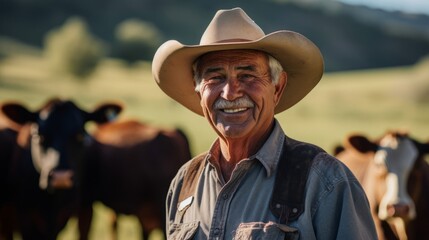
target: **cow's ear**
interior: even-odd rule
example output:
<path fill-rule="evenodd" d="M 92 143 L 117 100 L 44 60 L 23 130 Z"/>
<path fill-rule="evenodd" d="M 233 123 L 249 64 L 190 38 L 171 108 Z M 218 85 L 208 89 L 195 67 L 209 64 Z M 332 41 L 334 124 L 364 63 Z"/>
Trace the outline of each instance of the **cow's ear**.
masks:
<path fill-rule="evenodd" d="M 123 105 L 119 103 L 104 103 L 95 108 L 93 112 L 88 114 L 88 116 L 87 120 L 90 121 L 94 121 L 98 123 L 103 123 L 110 122 L 116 120 L 119 114 L 123 109 Z"/>
<path fill-rule="evenodd" d="M 415 140 L 413 140 L 415 144 L 418 148 L 420 153 L 424 155 L 429 154 L 429 141 L 428 141 L 425 143 L 421 143 Z"/>
<path fill-rule="evenodd" d="M 22 125 L 28 122 L 32 122 L 36 121 L 37 117 L 37 113 L 29 111 L 26 107 L 19 103 L 5 103 L 1 105 L 0 110 L 3 115 L 6 116 L 7 119 L 11 121 L 15 124 Z"/>
<path fill-rule="evenodd" d="M 366 137 L 362 135 L 351 135 L 346 139 L 345 144 L 346 145 L 351 147 L 362 153 L 374 152 L 376 151 L 378 146 L 374 143 L 372 142 Z"/>
<path fill-rule="evenodd" d="M 339 144 L 337 145 L 333 148 L 333 155 L 335 156 L 339 154 L 344 151 L 345 151 L 345 147 Z"/>
<path fill-rule="evenodd" d="M 424 148 L 425 150 L 423 151 L 427 154 L 429 154 L 429 141 L 428 141 L 423 145 L 425 146 Z"/>

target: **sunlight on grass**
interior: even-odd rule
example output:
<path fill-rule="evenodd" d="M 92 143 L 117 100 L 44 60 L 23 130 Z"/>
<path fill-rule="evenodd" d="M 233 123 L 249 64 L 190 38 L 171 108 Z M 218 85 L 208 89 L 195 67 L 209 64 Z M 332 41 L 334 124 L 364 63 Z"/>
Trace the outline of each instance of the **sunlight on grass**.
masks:
<path fill-rule="evenodd" d="M 98 202 L 94 204 L 94 218 L 92 222 L 92 226 L 90 234 L 90 239 L 93 240 L 140 240 L 142 235 L 142 231 L 137 218 L 133 216 L 126 216 L 122 215 L 118 216 L 118 234 L 116 239 L 114 236 L 111 227 L 113 219 L 116 217 L 112 210 L 105 206 L 101 203 Z M 76 218 L 72 218 L 68 223 L 65 229 L 61 233 L 58 237 L 58 240 L 78 240 L 78 236 L 77 231 L 78 231 L 77 220 Z M 163 236 L 161 230 L 157 230 L 149 236 L 149 240 L 163 240 Z"/>

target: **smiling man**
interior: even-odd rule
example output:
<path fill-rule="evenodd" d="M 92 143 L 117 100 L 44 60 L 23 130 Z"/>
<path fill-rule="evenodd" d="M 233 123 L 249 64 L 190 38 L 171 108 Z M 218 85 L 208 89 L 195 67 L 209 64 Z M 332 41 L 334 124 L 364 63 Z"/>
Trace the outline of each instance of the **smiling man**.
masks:
<path fill-rule="evenodd" d="M 208 151 L 197 156 L 182 167 L 172 181 L 167 198 L 167 222 L 166 231 L 168 239 L 347 239 L 376 239 L 375 230 L 364 191 L 352 173 L 342 164 L 317 146 L 297 141 L 286 136 L 274 115 L 291 107 L 304 98 L 319 81 L 323 73 L 323 60 L 319 49 L 309 40 L 298 33 L 282 30 L 267 35 L 239 8 L 217 12 L 202 37 L 199 45 L 184 45 L 172 39 L 160 46 L 154 57 L 152 68 L 155 80 L 165 93 L 192 111 L 205 117 L 218 136 Z"/>
<path fill-rule="evenodd" d="M 219 142 L 222 153 L 218 162 L 225 181 L 228 181 L 236 164 L 240 161 L 254 155 L 268 137 L 274 124 L 274 108 L 278 102 L 286 82 L 286 75 L 284 71 L 274 85 L 271 80 L 271 76 L 267 54 L 259 51 L 249 50 L 230 50 L 228 51 L 219 51 L 208 53 L 200 57 L 196 63 L 196 70 L 197 92 L 200 96 L 203 113 L 223 141 Z"/>

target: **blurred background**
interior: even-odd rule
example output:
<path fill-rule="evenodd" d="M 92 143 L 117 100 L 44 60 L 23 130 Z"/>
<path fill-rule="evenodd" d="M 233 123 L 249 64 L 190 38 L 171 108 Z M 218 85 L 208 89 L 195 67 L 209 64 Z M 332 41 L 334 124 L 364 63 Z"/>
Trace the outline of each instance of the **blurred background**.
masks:
<path fill-rule="evenodd" d="M 318 86 L 298 105 L 277 116 L 287 134 L 294 138 L 317 144 L 329 152 L 350 133 L 359 132 L 374 138 L 391 129 L 402 129 L 421 141 L 429 141 L 429 2 L 422 0 L 407 1 L 323 0 L 289 1 L 285 0 L 223 1 L 184 0 L 180 1 L 162 0 L 2 0 L 0 4 L 0 103 L 12 100 L 20 102 L 35 110 L 51 97 L 69 98 L 85 109 L 93 109 L 100 101 L 115 100 L 122 102 L 126 108 L 120 118 L 133 118 L 159 126 L 180 126 L 189 137 L 193 156 L 208 149 L 216 137 L 204 118 L 194 114 L 169 98 L 156 86 L 151 74 L 151 59 L 158 46 L 168 39 L 175 39 L 185 44 L 198 44 L 203 32 L 217 10 L 221 8 L 242 7 L 266 33 L 284 29 L 298 32 L 309 38 L 320 48 L 325 60 L 325 74 Z M 98 204 L 90 239 L 112 239 L 108 225 L 112 212 L 102 204 Z M 133 216 L 119 216 L 119 239 L 139 239 L 141 229 Z M 58 239 L 77 239 L 76 219 L 72 219 Z M 150 239 L 161 239 L 155 233 Z"/>

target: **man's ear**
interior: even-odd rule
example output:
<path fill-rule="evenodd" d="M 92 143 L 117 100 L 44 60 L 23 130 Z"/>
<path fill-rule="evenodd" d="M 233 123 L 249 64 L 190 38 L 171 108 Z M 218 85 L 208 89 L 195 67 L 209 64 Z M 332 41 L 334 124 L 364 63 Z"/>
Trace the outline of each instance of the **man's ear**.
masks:
<path fill-rule="evenodd" d="M 287 83 L 287 73 L 284 71 L 282 71 L 279 78 L 278 82 L 275 86 L 275 99 L 274 99 L 276 106 L 280 100 L 281 97 L 286 87 Z"/>
<path fill-rule="evenodd" d="M 201 98 L 200 89 L 201 89 L 200 87 L 197 91 L 196 87 L 196 83 L 194 80 L 193 83 L 194 89 L 199 98 L 201 99 Z"/>

